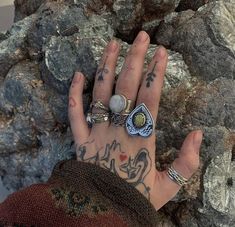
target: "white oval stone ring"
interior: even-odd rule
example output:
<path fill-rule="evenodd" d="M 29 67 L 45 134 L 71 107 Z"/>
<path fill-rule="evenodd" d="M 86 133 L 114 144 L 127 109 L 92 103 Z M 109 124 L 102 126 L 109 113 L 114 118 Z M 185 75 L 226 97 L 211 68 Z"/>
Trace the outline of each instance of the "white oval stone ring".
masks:
<path fill-rule="evenodd" d="M 133 101 L 129 99 L 128 99 L 123 95 L 113 95 L 110 100 L 109 103 L 109 107 L 113 114 L 114 113 L 125 114 L 129 114 L 132 110 L 132 105 Z"/>

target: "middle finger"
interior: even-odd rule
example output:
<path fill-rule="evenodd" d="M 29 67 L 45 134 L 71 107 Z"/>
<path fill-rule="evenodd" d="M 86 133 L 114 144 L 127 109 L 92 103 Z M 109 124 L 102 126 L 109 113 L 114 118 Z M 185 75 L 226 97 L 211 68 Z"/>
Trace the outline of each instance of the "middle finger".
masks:
<path fill-rule="evenodd" d="M 127 58 L 126 56 L 125 62 L 118 79 L 117 81 L 115 93 L 124 95 L 126 98 L 135 101 L 139 87 L 142 76 L 144 61 L 147 50 L 149 45 L 150 39 L 147 33 L 143 31 L 141 31 L 136 38 L 128 53 Z"/>

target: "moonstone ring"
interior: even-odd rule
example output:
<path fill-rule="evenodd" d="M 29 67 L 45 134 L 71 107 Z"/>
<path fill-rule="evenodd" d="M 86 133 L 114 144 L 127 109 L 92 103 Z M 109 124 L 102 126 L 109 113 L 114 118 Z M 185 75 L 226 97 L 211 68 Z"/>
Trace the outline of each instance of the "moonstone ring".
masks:
<path fill-rule="evenodd" d="M 110 100 L 109 103 L 109 107 L 112 112 L 112 113 L 119 114 L 129 114 L 131 112 L 131 108 L 132 100 L 128 99 L 123 95 L 113 95 Z"/>

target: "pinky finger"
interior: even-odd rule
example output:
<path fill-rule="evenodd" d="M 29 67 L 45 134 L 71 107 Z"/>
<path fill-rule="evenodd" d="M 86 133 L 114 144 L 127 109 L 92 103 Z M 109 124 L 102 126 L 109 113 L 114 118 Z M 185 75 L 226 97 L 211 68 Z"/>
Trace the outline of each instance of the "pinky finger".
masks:
<path fill-rule="evenodd" d="M 69 92 L 69 96 L 68 113 L 71 129 L 76 143 L 81 144 L 87 141 L 88 136 L 89 138 L 90 130 L 86 121 L 83 108 L 83 101 L 82 97 L 84 84 L 85 82 L 85 78 L 82 73 L 78 72 L 76 72 L 71 85 Z"/>

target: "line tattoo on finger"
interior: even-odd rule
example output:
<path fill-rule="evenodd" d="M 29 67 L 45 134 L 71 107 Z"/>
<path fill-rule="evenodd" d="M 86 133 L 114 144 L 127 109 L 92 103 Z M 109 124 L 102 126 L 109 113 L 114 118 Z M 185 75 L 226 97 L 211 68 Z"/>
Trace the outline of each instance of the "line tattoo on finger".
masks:
<path fill-rule="evenodd" d="M 151 81 L 152 83 L 154 80 L 154 78 L 156 78 L 155 70 L 157 62 L 155 62 L 154 66 L 151 72 L 148 73 L 146 77 L 146 86 L 148 89 L 151 85 Z"/>
<path fill-rule="evenodd" d="M 99 68 L 97 71 L 97 78 L 98 76 L 97 80 L 99 81 L 103 81 L 104 79 L 104 74 L 108 74 L 109 72 L 108 68 L 106 68 L 106 64 L 107 58 L 109 56 L 107 56 L 104 63 L 103 67 Z"/>

